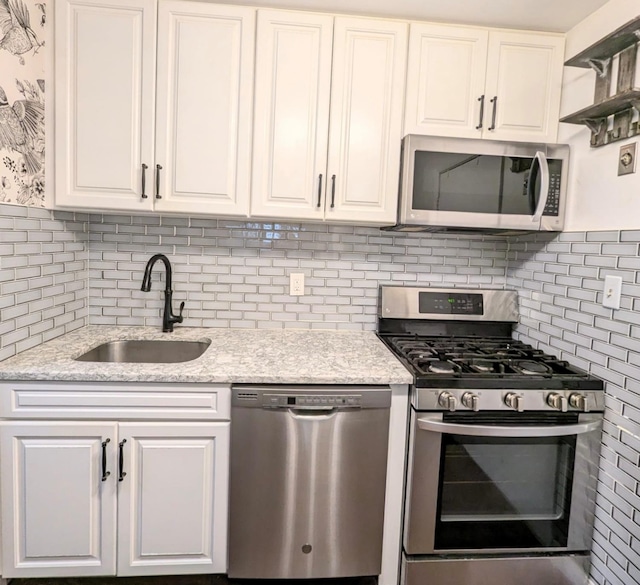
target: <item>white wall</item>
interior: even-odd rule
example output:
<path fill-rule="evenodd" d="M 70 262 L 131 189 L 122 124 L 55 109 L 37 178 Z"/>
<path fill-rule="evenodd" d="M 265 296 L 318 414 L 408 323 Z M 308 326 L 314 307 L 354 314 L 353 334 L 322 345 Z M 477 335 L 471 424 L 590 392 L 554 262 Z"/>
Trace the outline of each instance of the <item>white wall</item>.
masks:
<path fill-rule="evenodd" d="M 571 156 L 567 231 L 619 230 L 640 228 L 640 164 L 636 174 L 618 177 L 617 170 L 620 145 L 640 141 L 640 136 L 594 149 L 589 146 L 590 132 L 586 127 L 560 123 L 559 142 L 571 144 Z M 636 0 L 612 0 L 568 32 L 566 42 L 566 58 L 571 57 L 629 21 L 640 15 L 640 3 Z M 566 67 L 564 71 L 563 94 L 561 106 L 561 117 L 593 104 L 595 74 L 592 70 Z M 640 85 L 640 70 L 636 75 L 636 85 Z"/>

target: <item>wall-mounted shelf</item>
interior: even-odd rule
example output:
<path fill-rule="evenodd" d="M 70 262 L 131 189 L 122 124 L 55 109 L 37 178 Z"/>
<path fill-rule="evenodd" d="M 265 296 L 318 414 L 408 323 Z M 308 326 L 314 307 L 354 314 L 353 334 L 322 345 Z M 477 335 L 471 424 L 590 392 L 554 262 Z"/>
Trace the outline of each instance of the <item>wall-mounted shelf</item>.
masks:
<path fill-rule="evenodd" d="M 587 125 L 592 132 L 591 147 L 597 147 L 640 134 L 640 126 L 638 122 L 632 122 L 635 110 L 640 112 L 640 89 L 635 84 L 635 75 L 638 46 L 640 42 L 640 16 L 618 29 L 565 62 L 565 66 L 592 68 L 596 73 L 596 85 L 593 105 L 562 118 L 560 122 Z M 610 97 L 612 77 L 611 61 L 615 55 L 619 55 L 618 73 L 616 83 L 616 93 Z M 613 116 L 613 128 L 609 129 L 609 116 Z"/>

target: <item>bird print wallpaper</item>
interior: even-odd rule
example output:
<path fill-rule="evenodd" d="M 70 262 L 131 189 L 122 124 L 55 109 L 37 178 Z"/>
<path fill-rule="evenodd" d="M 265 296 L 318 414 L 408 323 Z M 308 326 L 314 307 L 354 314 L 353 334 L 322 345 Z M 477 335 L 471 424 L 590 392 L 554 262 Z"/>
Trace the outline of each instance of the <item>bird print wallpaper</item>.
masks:
<path fill-rule="evenodd" d="M 44 98 L 45 94 L 44 71 L 45 28 L 47 8 L 46 2 L 39 0 L 0 0 L 0 203 L 8 203 L 44 207 L 44 165 L 45 157 Z"/>

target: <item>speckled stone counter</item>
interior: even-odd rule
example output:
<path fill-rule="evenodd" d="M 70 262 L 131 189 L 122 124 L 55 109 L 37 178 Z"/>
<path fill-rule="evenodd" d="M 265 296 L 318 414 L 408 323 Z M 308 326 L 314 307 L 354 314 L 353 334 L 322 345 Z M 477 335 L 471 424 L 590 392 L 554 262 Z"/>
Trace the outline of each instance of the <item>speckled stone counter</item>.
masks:
<path fill-rule="evenodd" d="M 163 333 L 157 328 L 88 326 L 22 353 L 0 363 L 0 380 L 31 380 L 121 382 L 211 383 L 330 384 L 412 384 L 412 376 L 376 336 L 373 332 L 216 329 L 176 327 L 173 333 Z M 78 361 L 73 359 L 104 342 L 125 339 L 210 340 L 211 344 L 202 356 L 192 361 L 168 364 L 130 363 L 97 363 Z"/>

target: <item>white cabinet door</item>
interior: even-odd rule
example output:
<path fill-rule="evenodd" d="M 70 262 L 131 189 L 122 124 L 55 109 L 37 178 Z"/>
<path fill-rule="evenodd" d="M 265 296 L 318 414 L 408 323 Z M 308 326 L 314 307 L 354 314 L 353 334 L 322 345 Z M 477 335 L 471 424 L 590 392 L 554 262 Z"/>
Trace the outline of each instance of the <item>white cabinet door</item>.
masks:
<path fill-rule="evenodd" d="M 532 142 L 555 142 L 557 137 L 565 39 L 560 35 L 492 30 L 469 27 L 455 27 L 444 25 L 426 25 L 413 23 L 411 27 L 404 134 L 417 134 Z"/>
<path fill-rule="evenodd" d="M 255 8 L 224 6 L 205 3 L 161 0 L 159 5 L 158 28 L 158 66 L 155 164 L 161 166 L 160 172 L 159 197 L 155 201 L 155 210 L 197 214 L 248 215 L 249 207 L 255 14 Z"/>
<path fill-rule="evenodd" d="M 394 224 L 396 219 L 406 64 L 407 38 L 407 25 L 403 22 L 346 18 L 335 18 L 332 79 L 327 197 L 325 204 L 326 219 L 385 224 Z"/>
<path fill-rule="evenodd" d="M 118 576 L 147 574 L 226 573 L 227 536 L 229 423 L 168 423 L 121 423 L 119 428 L 123 465 L 118 497 Z"/>
<path fill-rule="evenodd" d="M 259 10 L 257 27 L 253 166 L 251 215 L 261 217 L 312 219 L 324 219 L 324 189 L 326 178 L 333 16 L 264 10 Z"/>
<path fill-rule="evenodd" d="M 484 94 L 488 40 L 489 34 L 485 29 L 431 24 L 412 23 L 410 33 L 404 134 L 426 134 L 457 137 L 480 138 L 482 131 L 482 115 L 488 99 Z"/>
<path fill-rule="evenodd" d="M 41 577 L 115 575 L 116 489 L 117 478 L 115 472 L 117 435 L 115 423 L 72 422 L 41 422 L 3 422 L 0 427 L 0 479 L 2 506 L 3 577 Z M 103 482 L 103 442 L 106 458 L 105 467 L 110 473 Z"/>
<path fill-rule="evenodd" d="M 156 0 L 56 0 L 55 5 L 56 163 L 56 205 L 70 207 L 115 209 L 136 211 L 151 210 L 152 198 L 142 199 L 142 164 L 151 166 L 153 158 L 153 130 L 154 106 L 156 10 Z M 148 171 L 147 190 L 152 188 Z"/>
<path fill-rule="evenodd" d="M 492 31 L 489 40 L 489 58 L 487 68 L 486 95 L 489 100 L 498 100 L 488 103 L 486 120 L 490 130 L 484 133 L 484 138 L 500 140 L 517 140 L 537 142 L 555 142 L 557 137 L 564 54 L 564 39 L 560 36 L 526 33 L 498 32 Z"/>

